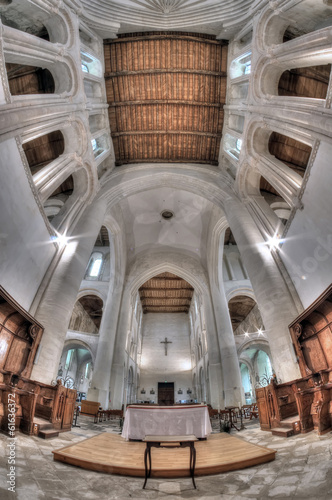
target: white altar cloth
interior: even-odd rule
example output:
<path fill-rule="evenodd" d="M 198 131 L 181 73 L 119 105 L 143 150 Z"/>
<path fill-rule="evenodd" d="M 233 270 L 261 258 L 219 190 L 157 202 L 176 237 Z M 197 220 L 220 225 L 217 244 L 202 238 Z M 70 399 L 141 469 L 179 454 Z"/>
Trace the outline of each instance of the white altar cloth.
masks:
<path fill-rule="evenodd" d="M 129 405 L 126 410 L 122 435 L 126 440 L 131 439 L 143 440 L 146 435 L 194 435 L 198 438 L 206 438 L 212 431 L 207 406 L 203 405 L 197 405 L 189 406 L 185 405 L 177 406 L 151 406 Z"/>

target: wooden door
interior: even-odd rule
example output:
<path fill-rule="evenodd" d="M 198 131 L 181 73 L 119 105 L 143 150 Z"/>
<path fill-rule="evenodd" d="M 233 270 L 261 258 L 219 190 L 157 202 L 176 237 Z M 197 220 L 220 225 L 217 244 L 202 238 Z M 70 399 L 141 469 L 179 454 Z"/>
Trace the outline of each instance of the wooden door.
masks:
<path fill-rule="evenodd" d="M 158 404 L 163 406 L 172 405 L 174 404 L 174 383 L 165 382 L 163 383 L 158 383 Z"/>

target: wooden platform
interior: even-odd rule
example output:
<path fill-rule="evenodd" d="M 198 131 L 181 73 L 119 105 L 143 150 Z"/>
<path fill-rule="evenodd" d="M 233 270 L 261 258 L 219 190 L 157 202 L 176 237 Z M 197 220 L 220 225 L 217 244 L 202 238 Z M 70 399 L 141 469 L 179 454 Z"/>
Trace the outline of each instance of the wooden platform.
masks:
<path fill-rule="evenodd" d="M 126 441 L 119 435 L 108 433 L 103 433 L 94 437 L 66 447 L 53 451 L 54 459 L 69 464 L 91 470 L 123 475 L 144 477 L 144 464 L 143 457 L 146 444 L 142 442 Z M 196 443 L 197 457 L 195 475 L 206 475 L 240 469 L 260 464 L 274 460 L 277 451 L 252 444 L 237 437 L 230 436 L 225 433 L 211 435 L 207 440 L 203 440 Z M 154 449 L 152 451 L 152 477 L 180 477 L 189 476 L 189 453 L 187 449 Z"/>

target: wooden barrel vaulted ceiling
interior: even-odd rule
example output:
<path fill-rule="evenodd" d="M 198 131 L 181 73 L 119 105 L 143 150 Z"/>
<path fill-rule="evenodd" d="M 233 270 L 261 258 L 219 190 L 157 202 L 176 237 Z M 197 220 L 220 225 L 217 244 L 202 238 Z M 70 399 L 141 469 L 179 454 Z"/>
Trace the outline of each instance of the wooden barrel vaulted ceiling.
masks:
<path fill-rule="evenodd" d="M 139 292 L 143 309 L 143 313 L 154 312 L 154 313 L 169 312 L 183 312 L 188 313 L 190 306 L 194 290 L 192 286 L 183 279 L 169 272 L 165 272 L 156 276 L 149 280 L 140 287 Z"/>
<path fill-rule="evenodd" d="M 147 33 L 121 34 L 119 38 L 105 41 L 105 79 L 110 123 L 117 165 L 135 162 L 181 162 L 217 164 L 223 123 L 223 108 L 226 96 L 227 43 L 215 39 L 215 36 L 174 32 L 153 32 Z"/>

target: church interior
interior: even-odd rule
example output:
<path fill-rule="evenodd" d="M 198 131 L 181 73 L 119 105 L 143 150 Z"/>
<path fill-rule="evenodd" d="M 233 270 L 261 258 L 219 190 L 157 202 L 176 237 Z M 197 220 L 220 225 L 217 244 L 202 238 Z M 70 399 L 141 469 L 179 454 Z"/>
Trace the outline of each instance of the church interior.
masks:
<path fill-rule="evenodd" d="M 332 82 L 332 0 L 0 0 L 0 442 L 0 497 L 23 499 L 199 498 L 222 499 L 310 498 L 329 499 L 332 491 L 332 168 Z M 129 405 L 140 411 L 197 411 L 204 406 L 213 439 L 225 438 L 225 426 L 245 445 L 253 444 L 274 450 L 270 463 L 248 463 L 239 470 L 217 469 L 211 476 L 199 472 L 205 442 L 197 443 L 197 490 L 186 477 L 153 477 L 142 490 L 143 478 L 103 473 L 54 460 L 53 451 L 102 434 L 120 434 L 129 422 Z M 8 430 L 13 424 L 16 452 L 14 493 L 8 482 Z"/>

